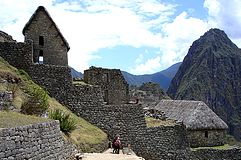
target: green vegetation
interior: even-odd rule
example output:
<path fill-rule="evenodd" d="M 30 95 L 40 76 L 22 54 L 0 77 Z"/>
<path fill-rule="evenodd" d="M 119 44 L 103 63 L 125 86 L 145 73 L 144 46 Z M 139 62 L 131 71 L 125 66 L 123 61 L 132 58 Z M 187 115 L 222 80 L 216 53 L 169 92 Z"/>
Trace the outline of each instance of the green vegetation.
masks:
<path fill-rule="evenodd" d="M 50 121 L 50 119 L 43 118 L 34 116 L 21 114 L 16 112 L 10 112 L 0 111 L 0 128 L 8 128 L 20 126 L 26 125 L 33 124 L 37 123 Z"/>
<path fill-rule="evenodd" d="M 164 126 L 172 126 L 176 123 L 172 120 L 163 120 L 157 119 L 150 117 L 145 117 L 146 122 L 147 126 L 147 127 L 151 127 Z"/>
<path fill-rule="evenodd" d="M 48 108 L 48 96 L 47 92 L 42 89 L 41 87 L 37 86 L 31 86 L 33 87 L 28 87 L 27 90 L 28 95 L 29 95 L 26 101 L 22 104 L 21 111 L 22 113 L 27 114 L 34 115 L 32 114 L 40 115 L 44 113 L 45 113 Z"/>
<path fill-rule="evenodd" d="M 107 135 L 101 130 L 95 126 L 91 124 L 82 118 L 74 114 L 68 109 L 59 103 L 53 98 L 49 98 L 48 103 L 49 101 L 49 111 L 58 109 L 63 111 L 66 114 L 70 114 L 71 117 L 75 120 L 76 124 L 76 129 L 72 132 L 70 134 L 68 138 L 70 139 L 70 141 L 77 145 L 78 148 L 84 152 L 92 152 L 94 151 L 92 147 L 91 146 L 102 143 L 107 140 Z"/>
<path fill-rule="evenodd" d="M 49 112 L 49 118 L 56 120 L 59 120 L 60 124 L 60 130 L 66 134 L 69 135 L 72 131 L 76 129 L 76 124 L 75 120 L 70 117 L 70 114 L 66 114 L 62 111 L 60 109 L 56 109 L 54 110 Z"/>
<path fill-rule="evenodd" d="M 13 79 L 17 81 L 14 83 L 0 83 L 0 91 L 12 91 L 13 95 L 13 100 L 12 104 L 17 111 L 26 110 L 26 112 L 38 110 L 38 107 L 42 108 L 41 112 L 46 109 L 50 112 L 52 110 L 58 109 L 64 112 L 65 114 L 70 116 L 76 123 L 76 129 L 71 132 L 69 136 L 65 136 L 65 140 L 66 139 L 77 145 L 78 148 L 84 152 L 94 152 L 93 146 L 100 144 L 107 141 L 107 135 L 100 129 L 74 114 L 64 106 L 57 102 L 55 99 L 48 96 L 46 91 L 34 83 L 26 72 L 22 70 L 18 70 L 10 65 L 0 57 L 0 81 L 2 80 Z M 30 116 L 22 114 L 9 111 L 10 112 L 4 112 L 0 111 L 0 127 L 5 128 L 13 127 L 31 124 L 46 121 L 50 121 L 50 119 L 42 118 L 35 116 Z M 30 103 L 31 101 L 32 106 L 26 107 L 26 103 Z"/>
<path fill-rule="evenodd" d="M 195 151 L 202 149 L 212 149 L 225 150 L 230 149 L 233 147 L 228 144 L 224 144 L 226 145 L 219 146 L 205 147 L 191 148 L 194 152 Z"/>
<path fill-rule="evenodd" d="M 73 81 L 73 84 L 82 85 L 89 85 L 82 80 L 77 80 L 79 81 Z"/>

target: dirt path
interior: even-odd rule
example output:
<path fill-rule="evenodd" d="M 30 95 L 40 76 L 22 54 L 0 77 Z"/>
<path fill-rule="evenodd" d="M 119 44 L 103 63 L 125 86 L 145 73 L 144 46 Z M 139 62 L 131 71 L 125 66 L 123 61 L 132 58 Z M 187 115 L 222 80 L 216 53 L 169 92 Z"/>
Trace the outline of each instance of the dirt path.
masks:
<path fill-rule="evenodd" d="M 112 149 L 109 149 L 103 153 L 84 153 L 84 155 L 83 160 L 144 160 L 144 159 L 135 155 L 127 155 L 122 153 L 122 151 L 121 149 L 120 154 L 114 154 L 112 153 Z"/>

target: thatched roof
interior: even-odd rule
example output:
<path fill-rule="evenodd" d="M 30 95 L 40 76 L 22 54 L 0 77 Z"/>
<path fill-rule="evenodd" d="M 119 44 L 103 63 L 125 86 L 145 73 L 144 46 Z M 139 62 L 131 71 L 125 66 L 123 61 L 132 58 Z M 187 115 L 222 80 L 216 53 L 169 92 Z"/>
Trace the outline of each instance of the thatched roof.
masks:
<path fill-rule="evenodd" d="M 46 14 L 49 19 L 53 24 L 59 34 L 59 35 L 66 46 L 68 51 L 70 49 L 69 45 L 67 41 L 64 37 L 55 23 L 48 12 L 43 6 L 39 6 L 32 16 L 31 17 L 29 21 L 28 21 L 24 27 L 22 32 L 24 36 L 25 34 L 25 32 L 31 24 L 32 22 L 40 11 L 42 11 Z"/>
<path fill-rule="evenodd" d="M 214 129 L 228 129 L 228 128 L 227 124 L 212 111 L 204 102 L 200 101 L 196 101 L 178 100 L 161 100 L 154 108 L 158 110 L 164 111 L 166 115 L 169 119 L 174 119 L 178 121 L 183 122 L 185 126 L 186 125 L 187 129 L 192 130 Z"/>

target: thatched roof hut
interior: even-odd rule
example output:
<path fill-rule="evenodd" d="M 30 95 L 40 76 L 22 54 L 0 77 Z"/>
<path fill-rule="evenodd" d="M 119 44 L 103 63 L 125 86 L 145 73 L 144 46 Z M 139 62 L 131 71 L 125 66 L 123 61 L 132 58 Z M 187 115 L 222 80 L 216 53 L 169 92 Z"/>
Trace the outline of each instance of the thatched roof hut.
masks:
<path fill-rule="evenodd" d="M 220 130 L 218 129 L 223 130 L 229 129 L 228 128 L 227 124 L 212 111 L 204 102 L 200 101 L 177 100 L 161 100 L 154 108 L 158 110 L 164 111 L 167 117 L 171 119 L 174 119 L 178 121 L 183 122 L 186 126 L 188 130 L 206 130 L 204 129 L 213 130 L 211 129 Z"/>

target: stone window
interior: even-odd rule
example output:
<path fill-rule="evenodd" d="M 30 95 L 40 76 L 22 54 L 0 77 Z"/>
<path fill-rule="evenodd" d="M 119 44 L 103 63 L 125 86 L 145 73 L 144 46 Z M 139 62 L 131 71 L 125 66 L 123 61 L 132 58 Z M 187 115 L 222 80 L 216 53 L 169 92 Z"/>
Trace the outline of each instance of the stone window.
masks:
<path fill-rule="evenodd" d="M 44 59 L 43 58 L 43 50 L 41 50 L 39 51 L 38 62 L 41 64 L 43 64 Z"/>
<path fill-rule="evenodd" d="M 39 45 L 44 46 L 44 37 L 43 36 L 39 36 Z"/>
<path fill-rule="evenodd" d="M 104 93 L 104 102 L 107 102 L 108 104 L 108 90 L 105 90 Z"/>
<path fill-rule="evenodd" d="M 205 138 L 208 138 L 208 131 L 205 131 Z"/>

